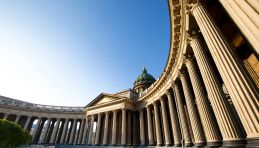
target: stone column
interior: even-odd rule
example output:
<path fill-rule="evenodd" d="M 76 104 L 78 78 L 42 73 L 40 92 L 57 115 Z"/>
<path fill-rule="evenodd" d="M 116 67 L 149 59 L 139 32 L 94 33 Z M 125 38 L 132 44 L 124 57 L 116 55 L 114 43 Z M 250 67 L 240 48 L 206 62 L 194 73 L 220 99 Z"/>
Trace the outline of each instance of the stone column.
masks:
<path fill-rule="evenodd" d="M 69 141 L 69 144 L 74 144 L 75 138 L 76 129 L 77 125 L 77 119 L 73 119 L 73 124 L 71 133 Z"/>
<path fill-rule="evenodd" d="M 238 27 L 243 33 L 244 36 L 246 37 L 258 54 L 259 54 L 259 21 L 258 16 L 259 18 L 258 11 L 257 13 L 249 3 L 248 1 L 244 0 L 239 1 L 227 0 L 220 0 L 221 3 Z M 257 0 L 250 0 L 250 2 L 255 3 L 256 3 L 253 5 L 258 7 L 259 3 Z"/>
<path fill-rule="evenodd" d="M 99 140 L 100 142 L 100 138 L 101 124 L 101 113 L 99 113 L 98 116 L 97 125 L 96 132 L 95 141 L 95 145 L 96 145 L 100 144 Z"/>
<path fill-rule="evenodd" d="M 112 136 L 112 145 L 116 145 L 116 141 L 117 129 L 117 112 L 119 111 L 115 110 L 113 112 L 113 121 Z"/>
<path fill-rule="evenodd" d="M 93 139 L 92 141 L 93 137 L 93 129 L 94 119 L 94 115 L 92 115 L 91 118 L 90 127 L 89 131 L 88 144 L 94 144 L 92 143 Z"/>
<path fill-rule="evenodd" d="M 171 140 L 169 128 L 168 119 L 166 108 L 165 99 L 164 97 L 161 97 L 160 101 L 162 109 L 162 116 L 163 120 L 161 121 L 163 121 L 163 125 L 165 138 L 165 142 L 167 146 L 171 146 L 172 145 L 172 141 Z"/>
<path fill-rule="evenodd" d="M 69 120 L 67 119 L 65 119 L 65 122 L 64 127 L 62 132 L 61 139 L 60 143 L 63 144 L 64 144 L 66 139 L 65 140 L 68 127 L 68 124 Z"/>
<path fill-rule="evenodd" d="M 140 125 L 140 143 L 141 145 L 145 145 L 145 132 L 144 117 L 144 113 L 143 109 L 140 109 L 139 111 Z"/>
<path fill-rule="evenodd" d="M 56 138 L 57 132 L 59 127 L 60 119 L 57 119 L 54 129 L 51 136 L 50 143 L 56 143 Z"/>
<path fill-rule="evenodd" d="M 138 143 L 138 136 L 136 136 L 138 133 L 137 125 L 138 126 L 137 124 L 138 120 L 137 122 L 138 118 L 137 120 L 137 114 L 136 116 L 137 112 L 132 112 L 133 119 L 132 117 L 133 121 L 133 126 L 131 126 L 135 128 L 132 128 L 132 134 L 133 138 L 132 136 L 133 147 L 134 146 L 140 145 Z"/>
<path fill-rule="evenodd" d="M 107 139 L 108 141 L 108 131 L 109 125 L 108 127 L 109 123 L 109 112 L 105 112 L 105 121 L 104 125 L 105 123 L 104 128 L 104 134 L 103 141 L 103 145 L 107 145 L 108 143 Z"/>
<path fill-rule="evenodd" d="M 6 113 L 5 112 L 4 117 L 3 119 L 7 120 L 7 119 L 9 115 L 10 114 Z"/>
<path fill-rule="evenodd" d="M 199 116 L 195 103 L 194 97 L 191 91 L 191 86 L 187 79 L 187 74 L 185 70 L 181 70 L 180 74 L 180 78 L 182 85 L 185 98 L 186 102 L 186 104 L 190 120 L 191 124 L 191 127 L 193 131 L 195 146 L 204 146 L 206 142 L 206 141 L 203 130 L 200 120 Z"/>
<path fill-rule="evenodd" d="M 20 120 L 21 115 L 16 115 L 15 123 L 18 124 L 19 118 Z"/>
<path fill-rule="evenodd" d="M 86 144 L 87 135 L 88 125 L 88 119 L 86 116 L 85 123 L 83 131 L 83 135 L 82 142 L 81 144 Z"/>
<path fill-rule="evenodd" d="M 82 142 L 82 139 L 83 133 L 85 126 L 84 127 L 85 123 L 85 119 L 81 119 L 80 128 L 79 136 L 77 142 L 79 144 L 83 143 Z"/>
<path fill-rule="evenodd" d="M 38 130 L 39 125 L 42 119 L 41 117 L 40 117 L 37 122 L 34 129 L 33 128 L 32 139 L 34 142 L 34 139 Z"/>
<path fill-rule="evenodd" d="M 40 138 L 39 143 L 44 143 L 47 135 L 48 130 L 50 123 L 50 119 L 48 118 L 46 122 L 47 122 L 46 126 L 44 128 L 43 126 L 43 131 Z"/>
<path fill-rule="evenodd" d="M 259 137 L 259 112 L 258 108 L 259 100 L 258 102 L 259 94 L 258 89 L 249 77 L 245 71 L 236 54 L 229 44 L 216 24 L 212 18 L 204 7 L 204 6 L 199 3 L 192 9 L 192 13 L 195 18 L 196 19 L 202 33 L 210 51 L 221 76 L 228 91 L 234 105 L 244 127 L 246 131 L 248 139 L 249 138 Z M 234 137 L 239 139 L 237 135 L 235 136 Z"/>
<path fill-rule="evenodd" d="M 206 97 L 206 93 L 204 87 L 203 83 L 202 85 L 203 80 L 200 77 L 197 70 L 197 66 L 194 64 L 194 60 L 190 57 L 186 59 L 186 66 L 188 70 L 190 78 L 193 88 L 194 93 L 196 100 L 197 106 L 200 116 L 207 142 L 207 146 L 220 146 L 221 140 L 222 139 L 218 128 L 217 123 L 213 114 L 212 115 L 213 112 L 211 108 L 208 100 Z"/>
<path fill-rule="evenodd" d="M 225 95 L 218 80 L 215 72 L 205 52 L 202 47 L 201 42 L 197 39 L 191 39 L 190 44 L 193 49 L 193 51 L 197 60 L 198 66 L 201 72 L 202 77 L 206 88 L 208 93 L 208 98 L 210 99 L 213 110 L 217 119 L 220 130 L 223 137 L 223 141 L 225 141 L 231 144 L 230 140 L 233 143 L 238 143 L 244 140 L 241 134 L 241 130 L 240 130 L 230 107 L 228 103 Z"/>
<path fill-rule="evenodd" d="M 42 118 L 38 126 L 34 139 L 33 138 L 33 143 L 38 144 L 40 137 L 41 133 L 42 135 L 42 131 L 45 121 L 47 120 L 44 118 Z"/>
<path fill-rule="evenodd" d="M 127 132 L 128 130 L 127 135 L 128 135 L 127 138 L 127 142 L 128 140 L 127 145 L 132 145 L 132 115 L 131 111 L 128 111 L 127 127 Z"/>
<path fill-rule="evenodd" d="M 180 88 L 179 81 L 175 81 L 173 84 L 173 88 L 175 93 L 176 104 L 178 109 L 180 120 L 182 131 L 184 133 L 182 133 L 184 137 L 185 146 L 191 146 L 193 145 L 192 142 L 190 131 L 188 124 L 187 118 L 185 112 L 183 103 L 183 99 L 184 99 L 182 94 L 180 90 Z"/>
<path fill-rule="evenodd" d="M 28 128 L 28 126 L 31 120 L 31 116 L 28 116 L 25 124 L 23 128 L 26 132 Z"/>
<path fill-rule="evenodd" d="M 159 146 L 163 145 L 162 140 L 161 132 L 160 117 L 159 118 L 160 114 L 157 102 L 154 102 L 153 104 L 154 108 L 155 118 L 155 127 L 156 131 L 157 145 Z"/>
<path fill-rule="evenodd" d="M 146 107 L 147 111 L 147 115 L 148 125 L 148 135 L 149 145 L 152 146 L 154 145 L 154 140 L 153 125 L 152 118 L 151 105 L 150 105 Z"/>
<path fill-rule="evenodd" d="M 126 145 L 126 143 L 127 131 L 126 133 L 127 127 L 126 128 L 127 125 L 126 110 L 127 109 L 122 109 L 122 132 L 121 145 Z"/>
<path fill-rule="evenodd" d="M 168 101 L 170 114 L 172 129 L 173 131 L 174 145 L 177 147 L 181 146 L 181 132 L 180 128 L 179 121 L 177 113 L 177 110 L 173 102 L 173 98 L 171 93 L 168 89 L 166 93 L 167 95 Z"/>

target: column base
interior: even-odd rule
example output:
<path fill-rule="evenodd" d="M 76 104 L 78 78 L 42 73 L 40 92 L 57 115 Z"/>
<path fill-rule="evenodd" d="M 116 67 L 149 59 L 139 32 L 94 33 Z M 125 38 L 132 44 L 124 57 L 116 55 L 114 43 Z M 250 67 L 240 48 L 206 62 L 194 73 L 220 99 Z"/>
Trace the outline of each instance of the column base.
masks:
<path fill-rule="evenodd" d="M 220 147 L 222 144 L 222 142 L 207 142 L 207 145 L 205 146 L 210 147 Z"/>
<path fill-rule="evenodd" d="M 235 147 L 245 147 L 246 143 L 246 141 L 242 141 L 244 140 L 240 141 L 223 141 L 223 143 L 221 147 L 224 148 L 233 147 L 237 148 Z"/>
<path fill-rule="evenodd" d="M 157 144 L 157 146 L 163 146 L 163 144 Z"/>
<path fill-rule="evenodd" d="M 148 144 L 148 146 L 155 146 L 155 144 Z"/>
<path fill-rule="evenodd" d="M 180 143 L 175 143 L 174 146 L 177 147 L 181 147 L 183 145 Z"/>
<path fill-rule="evenodd" d="M 167 147 L 172 146 L 174 145 L 172 144 L 166 144 Z"/>
<path fill-rule="evenodd" d="M 247 139 L 247 143 L 246 147 L 248 148 L 253 147 L 257 148 L 258 147 L 259 148 L 259 137 L 257 138 L 247 138 L 246 141 Z"/>
<path fill-rule="evenodd" d="M 192 147 L 193 145 L 193 143 L 185 143 L 185 146 L 188 147 Z"/>
<path fill-rule="evenodd" d="M 202 147 L 206 145 L 206 143 L 204 142 L 200 143 L 195 143 L 194 146 L 197 147 Z"/>

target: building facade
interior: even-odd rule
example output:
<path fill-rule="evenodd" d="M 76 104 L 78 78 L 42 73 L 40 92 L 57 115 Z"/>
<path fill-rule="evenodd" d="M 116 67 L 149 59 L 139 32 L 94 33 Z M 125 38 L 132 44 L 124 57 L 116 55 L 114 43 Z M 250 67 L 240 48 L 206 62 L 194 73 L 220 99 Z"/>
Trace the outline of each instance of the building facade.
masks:
<path fill-rule="evenodd" d="M 123 146 L 130 145 L 184 146 L 188 147 L 195 146 L 224 146 L 228 147 L 259 146 L 259 140 L 259 57 L 259 2 L 254 0 L 168 0 L 171 25 L 171 39 L 170 48 L 166 65 L 160 77 L 155 82 L 145 69 L 137 79 L 133 88 L 114 94 L 101 94 L 85 107 L 50 106 L 30 103 L 5 97 L 0 97 L 0 117 L 20 124 L 24 129 L 30 131 L 33 136 L 33 143 L 66 144 L 111 145 L 119 145 Z"/>

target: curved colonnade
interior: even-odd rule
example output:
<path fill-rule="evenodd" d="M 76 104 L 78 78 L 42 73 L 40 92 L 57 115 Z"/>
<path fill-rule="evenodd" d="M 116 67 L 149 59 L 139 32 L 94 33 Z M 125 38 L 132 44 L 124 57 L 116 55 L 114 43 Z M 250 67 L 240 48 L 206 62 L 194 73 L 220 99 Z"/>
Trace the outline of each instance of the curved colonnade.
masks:
<path fill-rule="evenodd" d="M 56 106 L 52 106 L 36 104 L 26 102 L 9 98 L 8 97 L 0 96 L 0 119 L 5 119 L 16 123 L 20 125 L 23 129 L 31 133 L 33 139 L 32 143 L 53 143 L 72 144 L 76 143 L 81 140 L 82 132 L 80 132 L 87 128 L 84 128 L 85 116 L 83 109 L 83 107 L 74 107 Z"/>
<path fill-rule="evenodd" d="M 186 146 L 220 146 L 235 147 L 247 145 L 257 145 L 259 138 L 259 119 L 258 102 L 259 94 L 255 79 L 251 77 L 232 46 L 223 34 L 221 30 L 202 2 L 197 0 L 169 0 L 169 7 L 171 22 L 171 46 L 166 66 L 162 74 L 156 82 L 150 87 L 140 94 L 138 98 L 113 95 L 102 94 L 84 108 L 72 108 L 65 110 L 59 109 L 55 111 L 42 111 L 35 109 L 33 113 L 35 116 L 22 120 L 22 117 L 33 110 L 24 108 L 21 115 L 20 106 L 1 105 L 0 112 L 3 113 L 3 118 L 22 124 L 24 128 L 29 130 L 32 123 L 31 119 L 39 119 L 33 137 L 35 143 L 60 143 L 102 145 L 154 145 L 181 146 L 182 144 Z M 258 22 L 253 18 L 258 18 L 258 3 L 250 0 L 238 1 L 219 0 L 223 7 L 229 14 L 254 49 L 254 52 L 258 54 Z M 104 101 L 98 104 L 105 96 L 111 101 Z M 18 115 L 11 119 L 10 114 Z M 55 123 L 59 124 L 59 128 L 55 128 Z M 243 20 L 247 20 L 248 24 L 244 24 Z M 68 127 L 68 120 L 70 123 L 69 129 L 64 127 Z M 48 130 L 42 130 L 43 127 Z M 242 15 L 243 19 L 239 19 Z"/>

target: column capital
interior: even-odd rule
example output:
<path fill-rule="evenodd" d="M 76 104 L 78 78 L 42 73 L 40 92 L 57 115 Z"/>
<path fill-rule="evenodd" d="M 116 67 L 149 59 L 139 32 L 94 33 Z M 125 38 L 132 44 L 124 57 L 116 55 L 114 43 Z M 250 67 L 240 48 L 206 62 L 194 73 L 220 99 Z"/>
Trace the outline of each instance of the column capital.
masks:
<path fill-rule="evenodd" d="M 164 97 L 166 96 L 161 96 L 159 100 L 161 101 L 159 102 L 164 102 L 166 98 Z"/>
<path fill-rule="evenodd" d="M 171 87 L 174 88 L 177 86 L 179 86 L 180 82 L 178 78 L 177 80 L 171 82 Z"/>
<path fill-rule="evenodd" d="M 151 104 L 145 107 L 147 109 L 151 109 Z"/>
<path fill-rule="evenodd" d="M 179 72 L 179 76 L 180 78 L 185 77 L 189 74 L 188 73 L 185 69 L 180 69 Z"/>
<path fill-rule="evenodd" d="M 123 108 L 120 110 L 124 111 L 127 111 L 127 108 Z"/>
<path fill-rule="evenodd" d="M 93 114 L 92 116 L 91 114 L 91 119 L 94 120 L 95 116 L 95 114 Z"/>
<path fill-rule="evenodd" d="M 155 101 L 152 103 L 154 107 L 158 105 L 158 103 L 159 102 Z"/>
<path fill-rule="evenodd" d="M 203 6 L 203 3 L 199 0 L 195 3 L 194 4 L 191 9 L 190 12 L 192 13 L 194 9 L 198 6 Z"/>
<path fill-rule="evenodd" d="M 196 31 L 198 30 L 192 30 L 192 32 L 190 33 L 186 33 L 186 38 L 187 36 L 186 41 L 188 43 L 189 43 L 193 41 L 200 41 L 201 35 L 200 30 Z"/>
<path fill-rule="evenodd" d="M 171 95 L 171 92 L 168 88 L 165 93 L 167 94 L 165 95 Z"/>
<path fill-rule="evenodd" d="M 104 113 L 106 114 L 104 115 L 109 115 L 111 113 L 108 111 Z"/>
<path fill-rule="evenodd" d="M 184 63 L 186 64 L 188 62 L 194 62 L 195 60 L 195 55 L 194 57 L 193 53 L 187 53 L 183 55 Z"/>
<path fill-rule="evenodd" d="M 119 111 L 117 109 L 112 111 L 113 113 L 117 113 Z"/>

